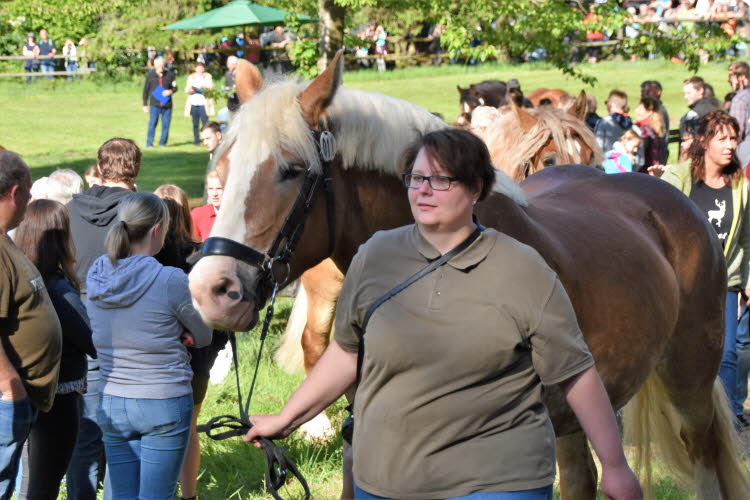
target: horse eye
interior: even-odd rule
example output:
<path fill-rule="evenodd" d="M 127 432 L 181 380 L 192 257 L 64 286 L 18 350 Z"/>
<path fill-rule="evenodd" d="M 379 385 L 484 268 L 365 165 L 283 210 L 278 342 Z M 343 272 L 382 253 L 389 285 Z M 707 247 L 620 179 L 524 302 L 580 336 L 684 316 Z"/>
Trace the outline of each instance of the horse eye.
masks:
<path fill-rule="evenodd" d="M 284 166 L 280 169 L 280 173 L 281 181 L 291 180 L 295 178 L 304 172 L 304 167 L 300 165 L 290 164 Z"/>
<path fill-rule="evenodd" d="M 545 168 L 553 166 L 556 164 L 556 159 L 555 155 L 552 155 L 544 159 L 543 164 Z"/>

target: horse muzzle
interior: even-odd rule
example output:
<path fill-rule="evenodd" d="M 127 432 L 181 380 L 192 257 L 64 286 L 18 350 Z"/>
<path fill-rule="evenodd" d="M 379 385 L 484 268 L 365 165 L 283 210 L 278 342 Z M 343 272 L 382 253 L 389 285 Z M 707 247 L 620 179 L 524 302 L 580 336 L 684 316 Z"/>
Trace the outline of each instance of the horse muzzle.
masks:
<path fill-rule="evenodd" d="M 270 295 L 269 279 L 264 276 L 265 273 L 259 272 L 231 258 L 211 256 L 202 258 L 191 271 L 189 285 L 194 305 L 205 323 L 212 328 L 235 331 L 248 331 L 256 325 L 258 320 L 258 312 Z"/>

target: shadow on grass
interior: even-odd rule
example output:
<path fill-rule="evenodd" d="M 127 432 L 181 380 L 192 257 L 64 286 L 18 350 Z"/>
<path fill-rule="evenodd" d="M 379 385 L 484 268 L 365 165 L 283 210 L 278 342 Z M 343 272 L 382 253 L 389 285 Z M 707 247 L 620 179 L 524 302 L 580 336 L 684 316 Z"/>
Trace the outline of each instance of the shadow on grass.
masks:
<path fill-rule="evenodd" d="M 264 453 L 238 438 L 233 438 L 228 440 L 203 444 L 201 452 L 201 466 L 203 472 L 199 480 L 200 486 L 200 497 L 207 500 L 261 498 L 272 497 L 265 489 L 265 466 Z M 311 498 L 337 498 L 341 491 L 333 491 L 330 481 L 331 464 L 336 463 L 341 465 L 342 448 L 341 436 L 326 444 L 313 444 L 296 437 L 276 443 L 280 446 L 288 444 L 287 456 L 296 462 L 311 489 Z M 279 493 L 284 498 L 288 500 L 304 499 L 304 491 L 300 483 L 290 473 L 287 478 L 286 485 Z M 324 470 L 328 470 L 330 474 L 320 473 Z M 340 465 L 336 472 L 340 473 Z"/>
<path fill-rule="evenodd" d="M 177 151 L 171 151 L 167 148 L 155 151 L 151 150 L 143 151 L 142 167 L 139 176 L 138 186 L 140 191 L 152 191 L 160 185 L 169 183 L 177 185 L 186 191 L 189 198 L 195 198 L 202 197 L 205 172 L 208 161 L 208 155 L 206 151 L 196 148 L 195 152 Z M 70 168 L 82 175 L 88 167 L 96 162 L 95 156 L 91 158 L 84 158 L 68 159 L 51 156 L 39 156 L 28 160 L 31 165 L 41 165 L 32 168 L 33 179 L 38 179 L 51 173 L 57 169 Z"/>

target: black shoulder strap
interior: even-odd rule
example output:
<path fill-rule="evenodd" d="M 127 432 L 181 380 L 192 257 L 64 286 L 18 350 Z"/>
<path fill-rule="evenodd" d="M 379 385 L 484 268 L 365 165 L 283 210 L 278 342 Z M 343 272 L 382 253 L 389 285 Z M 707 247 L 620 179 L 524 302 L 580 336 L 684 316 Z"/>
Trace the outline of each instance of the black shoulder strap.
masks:
<path fill-rule="evenodd" d="M 361 371 L 364 354 L 364 337 L 368 323 L 372 315 L 378 307 L 391 298 L 402 291 L 415 282 L 433 271 L 444 264 L 470 246 L 481 234 L 485 227 L 478 224 L 475 229 L 466 240 L 425 267 L 389 291 L 374 302 L 366 312 L 360 329 L 358 351 L 356 384 L 359 385 L 361 377 Z"/>

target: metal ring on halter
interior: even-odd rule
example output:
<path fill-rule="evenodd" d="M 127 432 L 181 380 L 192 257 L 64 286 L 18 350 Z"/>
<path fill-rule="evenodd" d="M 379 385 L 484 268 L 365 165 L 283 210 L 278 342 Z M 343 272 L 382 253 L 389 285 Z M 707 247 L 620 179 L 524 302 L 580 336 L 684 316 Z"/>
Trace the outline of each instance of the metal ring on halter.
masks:
<path fill-rule="evenodd" d="M 319 152 L 320 156 L 323 161 L 328 162 L 332 161 L 335 157 L 336 151 L 336 143 L 335 138 L 332 133 L 328 130 L 323 130 L 319 136 Z"/>

